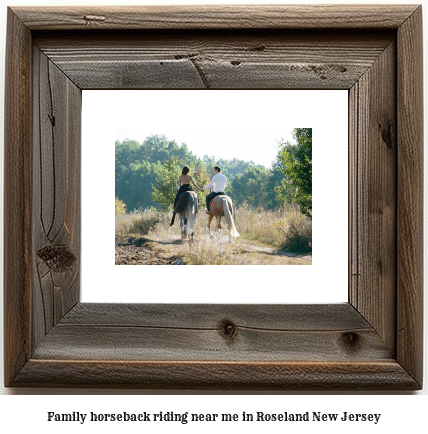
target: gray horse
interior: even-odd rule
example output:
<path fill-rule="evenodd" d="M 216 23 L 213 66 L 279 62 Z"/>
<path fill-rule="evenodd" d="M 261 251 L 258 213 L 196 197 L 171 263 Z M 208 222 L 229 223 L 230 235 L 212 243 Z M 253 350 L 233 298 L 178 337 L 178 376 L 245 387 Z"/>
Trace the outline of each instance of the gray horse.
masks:
<path fill-rule="evenodd" d="M 198 205 L 198 197 L 194 194 L 189 194 L 187 204 L 183 212 L 178 213 L 180 221 L 181 237 L 182 241 L 188 239 L 190 234 L 190 239 L 193 240 L 194 233 L 194 229 L 196 224 L 196 217 Z"/>

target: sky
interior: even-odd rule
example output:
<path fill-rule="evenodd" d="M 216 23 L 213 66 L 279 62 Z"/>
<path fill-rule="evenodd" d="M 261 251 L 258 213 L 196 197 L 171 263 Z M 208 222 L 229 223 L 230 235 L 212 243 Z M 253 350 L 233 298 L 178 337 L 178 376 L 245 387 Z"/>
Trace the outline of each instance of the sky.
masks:
<path fill-rule="evenodd" d="M 115 134 L 116 140 L 122 141 L 126 139 L 132 139 L 141 143 L 148 137 L 152 135 L 164 135 L 169 140 L 175 140 L 178 145 L 186 144 L 189 150 L 198 157 L 203 158 L 204 155 L 213 156 L 217 159 L 231 159 L 235 158 L 246 161 L 252 161 L 257 164 L 270 168 L 277 155 L 278 143 L 284 141 L 295 142 L 292 136 L 292 128 L 276 128 L 267 130 L 263 128 L 253 128 L 249 127 L 240 129 L 207 127 L 208 128 L 189 128 L 171 127 L 157 128 L 148 126 L 147 128 L 124 128 L 116 129 Z"/>

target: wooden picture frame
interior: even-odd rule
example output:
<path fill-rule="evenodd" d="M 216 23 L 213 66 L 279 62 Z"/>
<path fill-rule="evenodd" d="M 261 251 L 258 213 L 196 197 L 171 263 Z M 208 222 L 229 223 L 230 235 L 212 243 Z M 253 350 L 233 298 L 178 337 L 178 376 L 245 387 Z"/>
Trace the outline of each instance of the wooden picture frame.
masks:
<path fill-rule="evenodd" d="M 5 386 L 218 389 L 365 389 L 413 390 L 422 388 L 422 230 L 423 212 L 422 23 L 421 5 L 333 6 L 242 6 L 8 8 L 6 78 L 5 159 Z M 349 302 L 330 305 L 260 305 L 86 304 L 80 302 L 80 133 L 81 89 L 349 89 Z"/>

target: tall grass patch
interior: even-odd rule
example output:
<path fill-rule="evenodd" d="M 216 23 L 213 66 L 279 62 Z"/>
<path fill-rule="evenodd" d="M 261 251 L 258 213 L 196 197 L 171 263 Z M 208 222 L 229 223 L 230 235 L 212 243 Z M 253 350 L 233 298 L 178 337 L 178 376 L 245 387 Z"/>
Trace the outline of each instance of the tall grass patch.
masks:
<path fill-rule="evenodd" d="M 292 252 L 301 253 L 308 253 L 312 252 L 312 220 L 307 216 L 303 214 L 297 209 L 292 209 L 287 213 L 285 218 L 278 223 L 278 237 L 279 247 Z"/>
<path fill-rule="evenodd" d="M 219 241 L 224 234 L 218 234 L 212 237 L 205 237 L 183 245 L 180 254 L 180 256 L 186 264 L 191 265 L 255 265 L 257 262 L 254 257 L 255 256 L 244 252 L 239 246 L 237 242 L 229 243 L 223 239 L 223 241 Z M 264 262 L 258 261 L 261 265 Z"/>
<path fill-rule="evenodd" d="M 283 215 L 279 210 L 265 210 L 262 208 L 250 208 L 245 204 L 238 207 L 233 215 L 237 229 L 241 236 L 246 239 L 259 241 L 265 244 L 272 245 L 276 245 L 277 239 L 277 225 Z"/>
<path fill-rule="evenodd" d="M 115 233 L 119 235 L 136 234 L 147 235 L 151 229 L 153 229 L 157 224 L 164 223 L 168 218 L 172 218 L 172 213 L 161 213 L 158 211 L 150 209 L 139 209 L 127 214 L 116 216 L 115 225 Z"/>
<path fill-rule="evenodd" d="M 236 227 L 242 238 L 258 241 L 268 245 L 298 253 L 308 253 L 312 251 L 312 221 L 309 217 L 302 214 L 297 206 L 290 205 L 272 210 L 265 210 L 262 208 L 250 208 L 245 204 L 236 209 L 234 215 Z"/>
<path fill-rule="evenodd" d="M 280 209 L 268 210 L 251 208 L 245 204 L 235 209 L 233 215 L 236 227 L 241 236 L 237 239 L 251 240 L 295 253 L 310 253 L 312 249 L 312 220 L 300 212 L 297 206 L 289 206 Z M 177 237 L 180 233 L 179 218 L 171 228 L 172 212 L 162 212 L 150 209 L 139 210 L 127 214 L 116 216 L 116 235 L 127 235 L 131 234 L 164 237 Z M 192 249 L 187 252 L 190 262 L 194 264 L 211 264 L 244 263 L 243 258 L 236 246 L 229 246 L 219 258 L 215 248 L 215 237 L 212 242 L 198 240 Z M 195 228 L 195 238 L 208 237 L 207 222 L 207 216 L 199 212 Z M 221 234 L 228 236 L 227 225 L 223 217 Z M 213 218 L 211 229 L 216 235 L 217 220 Z"/>

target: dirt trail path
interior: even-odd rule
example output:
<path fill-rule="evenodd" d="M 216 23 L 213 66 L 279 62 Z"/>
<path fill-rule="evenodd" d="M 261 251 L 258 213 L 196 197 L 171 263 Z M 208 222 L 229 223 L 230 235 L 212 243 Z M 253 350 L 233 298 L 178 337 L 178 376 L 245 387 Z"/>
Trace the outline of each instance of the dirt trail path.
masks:
<path fill-rule="evenodd" d="M 277 256 L 277 260 L 281 261 L 281 257 L 282 258 L 287 261 L 287 258 L 291 258 L 307 263 L 308 265 L 312 263 L 312 255 L 301 255 L 276 249 L 276 248 L 269 247 L 257 242 L 250 244 L 251 242 L 244 240 L 239 243 L 244 249 L 248 249 L 249 252 L 259 252 L 260 254 Z"/>
<path fill-rule="evenodd" d="M 131 236 L 116 236 L 116 265 L 143 265 L 181 265 L 196 260 L 204 255 L 215 263 L 242 264 L 291 265 L 310 265 L 312 261 L 312 255 L 298 255 L 273 248 L 258 242 L 246 240 L 239 238 L 229 244 L 227 235 L 223 234 L 219 237 L 212 239 L 206 234 L 196 238 L 193 243 L 182 243 L 180 236 L 145 236 L 140 238 Z"/>
<path fill-rule="evenodd" d="M 115 265 L 172 265 L 176 261 L 177 257 L 167 257 L 160 252 L 144 246 L 138 241 L 136 237 L 124 235 L 115 235 Z"/>

